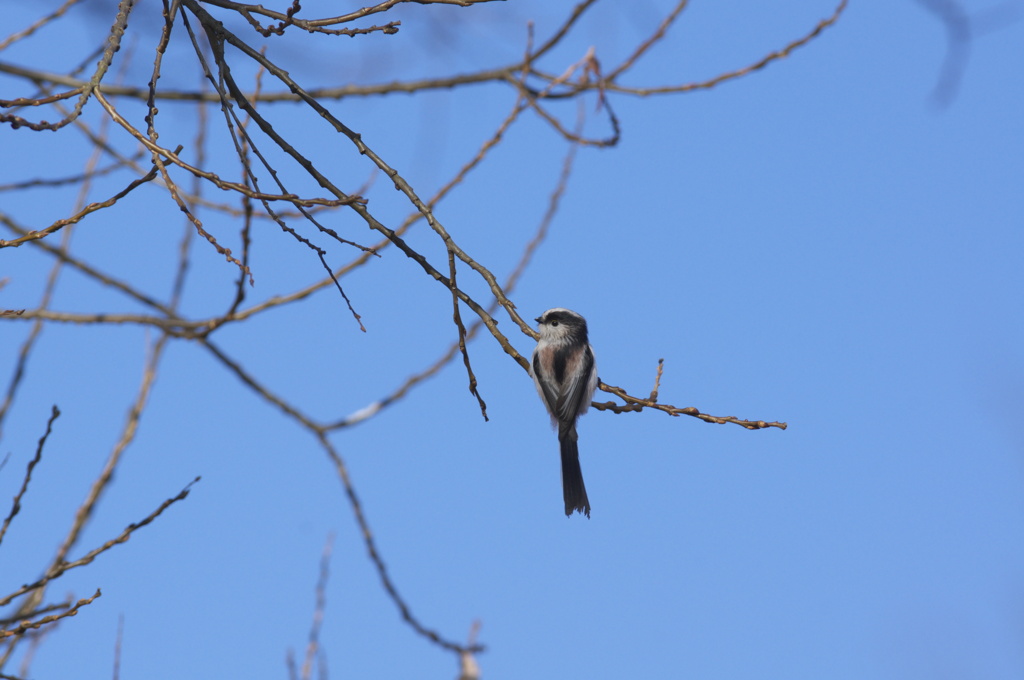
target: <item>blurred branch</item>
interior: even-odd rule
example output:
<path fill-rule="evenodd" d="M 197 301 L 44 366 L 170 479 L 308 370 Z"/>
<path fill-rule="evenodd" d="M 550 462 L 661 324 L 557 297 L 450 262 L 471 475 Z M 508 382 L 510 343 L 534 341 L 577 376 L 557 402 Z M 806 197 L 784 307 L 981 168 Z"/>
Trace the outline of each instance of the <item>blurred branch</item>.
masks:
<path fill-rule="evenodd" d="M 66 0 L 61 6 L 49 14 L 45 15 L 35 22 L 26 28 L 12 34 L 0 42 L 0 52 L 16 42 L 30 36 L 43 27 L 64 15 L 71 7 L 83 0 Z"/>
<path fill-rule="evenodd" d="M 320 635 L 326 609 L 326 588 L 330 572 L 330 562 L 333 549 L 334 536 L 332 532 L 327 538 L 321 555 L 319 575 L 315 590 L 315 607 L 303 664 L 299 675 L 292 674 L 293 679 L 310 680 L 315 662 L 319 659 L 321 664 L 321 671 L 323 671 L 323 654 L 320 639 Z"/>
<path fill-rule="evenodd" d="M 505 67 L 494 68 L 463 75 L 376 84 L 313 88 L 307 91 L 308 95 L 320 100 L 328 100 L 398 93 L 412 93 L 435 90 L 447 90 L 457 86 L 505 81 L 512 74 L 520 70 L 519 64 Z M 29 80 L 76 88 L 86 87 L 88 82 L 75 77 L 25 67 L 0 61 L 0 73 L 6 73 Z M 157 100 L 221 102 L 220 96 L 216 92 L 192 91 L 181 91 L 162 89 L 155 94 Z M 103 89 L 108 96 L 144 100 L 149 96 L 149 88 L 104 84 Z M 248 100 L 270 103 L 293 102 L 301 101 L 302 97 L 289 91 L 262 92 L 258 97 L 246 94 Z M 0 106 L 14 105 L 12 100 L 0 100 Z"/>
<path fill-rule="evenodd" d="M 109 484 L 124 452 L 134 439 L 143 412 L 155 379 L 157 367 L 168 339 L 168 335 L 162 335 L 153 346 L 144 369 L 141 383 L 135 400 L 130 409 L 120 437 L 110 454 L 100 474 L 93 483 L 85 499 L 76 512 L 72 527 L 58 550 L 49 573 L 55 571 L 63 571 L 60 565 L 65 563 L 65 558 L 77 541 L 88 523 L 101 496 Z M 147 524 L 152 520 L 147 519 L 138 526 Z M 187 495 L 187 488 L 180 497 Z M 163 510 L 167 502 L 156 514 Z"/>
<path fill-rule="evenodd" d="M 117 634 L 115 642 L 113 672 L 112 676 L 113 680 L 120 680 L 120 672 L 124 622 L 124 616 L 123 613 L 119 615 Z"/>
<path fill-rule="evenodd" d="M 481 626 L 480 621 L 474 621 L 471 627 L 467 640 L 467 650 L 463 652 L 459 655 L 459 662 L 460 672 L 458 680 L 480 680 L 480 670 L 472 651 L 468 650 L 475 645 Z"/>
<path fill-rule="evenodd" d="M 916 0 L 943 25 L 946 35 L 946 52 L 931 95 L 932 102 L 939 108 L 947 107 L 955 99 L 968 64 L 972 43 L 977 38 L 989 31 L 1002 28 L 1020 19 L 1020 3 L 1005 1 L 993 7 L 969 12 L 962 2 L 955 0 Z"/>
<path fill-rule="evenodd" d="M 38 178 L 4 185 L 0 185 L 0 192 L 11 191 L 18 191 L 31 188 L 50 188 L 73 184 L 79 184 L 88 179 L 92 179 L 112 173 L 124 167 L 124 163 L 116 161 L 106 166 L 92 171 L 66 177 L 49 179 Z M 141 154 L 137 154 L 136 159 L 141 158 Z"/>
<path fill-rule="evenodd" d="M 14 371 L 6 391 L 3 402 L 0 406 L 0 434 L 2 434 L 3 423 L 15 398 L 27 367 L 29 359 L 43 328 L 41 320 L 36 320 L 20 348 Z M 57 261 L 53 263 L 47 276 L 40 299 L 39 308 L 44 309 L 48 307 L 55 292 L 59 277 L 65 263 L 60 256 L 69 252 L 72 230 L 68 229 L 62 234 L 59 246 L 52 248 L 47 244 L 48 248 L 58 255 Z M 91 190 L 96 168 L 101 158 L 101 153 L 98 148 L 94 148 L 92 153 L 86 161 L 82 181 L 78 186 L 78 191 L 73 210 L 81 212 Z M 109 129 L 104 122 L 93 136 L 99 141 L 105 144 Z M 0 221 L 11 224 L 6 217 L 0 212 Z M 42 244 L 41 240 L 31 239 L 27 242 Z M 28 236 L 27 232 L 22 236 Z"/>
<path fill-rule="evenodd" d="M 72 606 L 72 601 L 68 601 L 45 605 L 41 605 L 28 611 L 18 611 L 19 616 L 0 618 L 0 627 L 5 627 L 16 623 L 21 620 L 34 618 L 53 611 L 64 611 Z"/>

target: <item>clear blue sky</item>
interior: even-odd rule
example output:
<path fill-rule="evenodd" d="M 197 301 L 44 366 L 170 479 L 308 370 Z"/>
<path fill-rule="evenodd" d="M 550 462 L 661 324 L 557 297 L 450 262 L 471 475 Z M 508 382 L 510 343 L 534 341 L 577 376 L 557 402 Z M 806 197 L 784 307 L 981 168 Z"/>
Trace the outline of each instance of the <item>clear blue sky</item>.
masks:
<path fill-rule="evenodd" d="M 932 98 L 948 50 L 944 26 L 918 2 L 889 3 L 856 2 L 821 38 L 757 73 L 704 92 L 648 98 L 610 97 L 624 130 L 615 149 L 582 149 L 552 230 L 512 298 L 525 318 L 562 305 L 587 316 L 602 379 L 641 395 L 650 391 L 658 358 L 666 359 L 661 400 L 717 414 L 788 422 L 789 430 L 752 431 L 659 414 L 589 413 L 580 423 L 580 448 L 593 519 L 562 514 L 556 438 L 527 375 L 487 336 L 469 346 L 491 422 L 483 422 L 459 361 L 370 422 L 334 435 L 397 587 L 423 623 L 461 641 L 479 619 L 483 678 L 1024 678 L 1024 262 L 1024 3 L 963 3 L 977 28 L 946 106 Z M 91 566 L 66 574 L 49 594 L 104 595 L 49 636 L 36 658 L 32 677 L 110 677 L 119 616 L 124 618 L 121 678 L 286 678 L 285 651 L 302 654 L 312 614 L 318 561 L 327 534 L 336 533 L 322 640 L 332 678 L 453 678 L 453 658 L 410 632 L 379 585 L 333 469 L 313 439 L 193 344 L 173 343 L 162 363 L 149 410 L 77 554 L 112 537 L 201 474 L 189 498 Z M 213 339 L 264 382 L 322 419 L 348 416 L 434 361 L 454 338 L 450 297 L 411 261 L 391 250 L 343 282 L 368 331 L 361 334 L 334 290 L 217 333 Z M 17 520 L 0 549 L 0 589 L 5 593 L 37 577 L 115 441 L 140 379 L 147 343 L 157 336 L 139 327 L 49 325 L 43 335 L 1 443 L 0 498 L 13 497 L 54 402 L 63 410 Z M 310 86 L 380 81 L 502 65 L 520 56 L 528 17 L 544 39 L 562 14 L 547 3 L 501 3 L 470 8 L 405 6 L 399 34 L 335 40 L 288 36 L 271 51 Z M 527 114 L 485 166 L 436 212 L 459 244 L 503 279 L 537 226 L 560 168 L 565 144 L 537 117 Z M 445 182 L 507 113 L 515 97 L 505 86 L 479 86 L 462 91 L 328 104 L 426 196 Z M 628 82 L 652 85 L 700 80 L 749 63 L 803 34 L 834 10 L 831 2 L 772 3 L 695 3 Z M 81 223 L 72 242 L 83 258 L 162 297 L 169 289 L 182 215 L 156 187 L 144 187 L 99 219 Z M 613 64 L 657 24 L 668 2 L 601 4 L 544 69 L 559 73 L 593 45 L 603 64 Z M 0 129 L 0 182 L 77 172 L 86 153 L 77 133 L 44 134 Z M 263 224 L 254 242 L 252 303 L 320 278 L 315 255 Z M 86 56 L 106 32 L 107 16 L 76 9 L 75 20 L 52 34 L 0 53 L 0 62 L 36 59 L 45 70 L 65 71 Z M 275 122 L 346 186 L 362 184 L 370 165 L 317 118 L 282 104 Z M 197 240 L 183 310 L 198 317 L 229 306 L 235 270 Z M 0 251 L 0 308 L 35 307 L 49 258 L 28 246 Z M 51 307 L 62 311 L 138 311 L 132 303 L 67 271 Z M 38 227 L 69 214 L 74 195 L 30 190 L 0 196 L 0 209 Z M 146 84 L 159 5 L 143 2 L 129 27 L 139 35 L 128 80 Z M 408 212 L 399 195 L 378 178 L 369 206 L 391 225 Z M 194 132 L 182 109 L 165 104 L 162 143 L 189 145 Z M 0 357 L 11 367 L 28 323 L 0 323 Z M 420 225 L 409 240 L 442 265 L 444 247 Z M 236 249 L 238 224 L 203 212 L 205 223 Z M 357 241 L 371 242 L 357 219 L 339 213 L 332 225 Z M 5 9 L 7 27 L 24 26 L 35 16 L 21 4 Z M 196 73 L 183 67 L 165 77 L 167 87 L 190 86 Z M 504 317 L 501 326 L 523 354 L 533 345 Z M 347 261 L 352 252 L 327 242 L 332 265 Z M 69 142 L 77 156 L 62 172 L 57 151 Z M 2 75 L 0 97 L 28 94 Z M 460 281 L 481 296 L 484 288 L 464 269 Z M 571 124 L 575 106 L 552 109 Z M 589 132 L 608 134 L 595 114 Z"/>

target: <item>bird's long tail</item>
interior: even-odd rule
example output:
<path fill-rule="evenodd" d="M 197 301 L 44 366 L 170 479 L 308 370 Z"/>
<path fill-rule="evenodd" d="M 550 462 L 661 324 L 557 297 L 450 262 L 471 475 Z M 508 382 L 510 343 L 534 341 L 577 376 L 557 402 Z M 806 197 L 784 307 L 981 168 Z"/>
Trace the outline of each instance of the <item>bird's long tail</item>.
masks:
<path fill-rule="evenodd" d="M 561 471 L 566 517 L 570 516 L 574 511 L 581 512 L 590 518 L 590 506 L 581 471 L 577 441 L 577 435 L 574 424 L 567 427 L 559 427 L 559 434 L 561 461 Z"/>

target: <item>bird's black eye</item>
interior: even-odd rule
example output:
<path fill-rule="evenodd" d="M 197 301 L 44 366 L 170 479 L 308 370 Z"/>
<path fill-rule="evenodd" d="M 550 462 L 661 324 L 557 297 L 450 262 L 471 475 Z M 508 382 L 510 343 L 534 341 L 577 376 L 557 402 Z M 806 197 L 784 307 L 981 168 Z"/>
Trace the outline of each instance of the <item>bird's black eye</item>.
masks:
<path fill-rule="evenodd" d="M 552 321 L 551 324 L 553 327 L 557 327 L 559 324 L 559 322 L 557 321 Z"/>

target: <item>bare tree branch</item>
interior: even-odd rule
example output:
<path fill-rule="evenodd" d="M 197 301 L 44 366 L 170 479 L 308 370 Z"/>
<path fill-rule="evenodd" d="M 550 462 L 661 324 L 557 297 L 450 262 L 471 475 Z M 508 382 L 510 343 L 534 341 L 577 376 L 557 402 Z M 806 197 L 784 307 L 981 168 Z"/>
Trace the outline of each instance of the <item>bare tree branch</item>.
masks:
<path fill-rule="evenodd" d="M 40 438 L 35 455 L 28 465 L 21 487 L 15 496 L 13 502 L 11 509 L 0 528 L 0 543 L 1 543 L 13 519 L 21 509 L 21 500 L 26 492 L 31 479 L 32 473 L 36 465 L 40 462 L 44 446 L 52 430 L 53 423 L 60 414 L 59 410 L 56 405 L 53 406 L 51 415 L 47 423 L 46 430 L 42 437 Z"/>
<path fill-rule="evenodd" d="M 62 219 L 40 227 L 6 206 L 0 220 L 12 236 L 0 244 L 14 254 L 37 252 L 53 257 L 50 277 L 36 308 L 19 301 L 0 313 L 0 322 L 31 321 L 0 411 L 0 425 L 16 398 L 33 347 L 45 324 L 138 325 L 159 331 L 119 438 L 77 512 L 57 554 L 38 579 L 0 600 L 1 607 L 24 595 L 25 627 L 0 635 L 9 641 L 0 669 L 20 639 L 35 645 L 53 624 L 92 601 L 44 606 L 43 589 L 70 568 L 85 566 L 187 495 L 191 484 L 141 522 L 74 561 L 67 559 L 109 485 L 148 405 L 163 349 L 179 340 L 192 341 L 241 381 L 247 390 L 314 436 L 339 479 L 382 587 L 411 631 L 456 656 L 464 678 L 479 678 L 477 625 L 462 645 L 424 623 L 401 594 L 386 565 L 349 472 L 330 437 L 385 410 L 461 355 L 469 388 L 486 420 L 488 413 L 470 358 L 469 343 L 479 335 L 491 340 L 474 346 L 474 357 L 499 347 L 528 373 L 528 362 L 498 325 L 499 309 L 525 338 L 536 339 L 537 333 L 518 313 L 512 293 L 553 224 L 581 146 L 612 147 L 620 141 L 619 98 L 677 94 L 712 88 L 765 68 L 818 38 L 845 10 L 848 0 L 839 0 L 831 16 L 760 59 L 695 82 L 637 85 L 630 80 L 638 65 L 652 58 L 687 12 L 688 0 L 677 0 L 606 69 L 599 44 L 564 57 L 598 0 L 585 0 L 565 9 L 552 31 L 535 46 L 531 25 L 522 54 L 511 63 L 419 79 L 401 70 L 382 83 L 305 84 L 301 71 L 289 70 L 274 49 L 283 39 L 321 41 L 342 36 L 396 44 L 400 24 L 389 11 L 408 3 L 468 8 L 491 0 L 389 0 L 334 16 L 313 16 L 296 0 L 275 9 L 233 0 L 165 0 L 162 21 L 138 35 L 154 56 L 145 86 L 108 75 L 124 40 L 134 0 L 112 4 L 105 43 L 68 72 L 50 73 L 33 64 L 0 62 L 0 72 L 26 86 L 0 103 L 0 122 L 15 128 L 69 134 L 94 152 L 82 173 L 63 166 L 0 186 L 4 192 L 80 190 L 79 201 Z M 319 405 L 303 396 L 285 399 L 265 373 L 243 366 L 238 340 L 227 333 L 212 337 L 222 328 L 287 309 L 332 286 L 362 331 L 362 310 L 376 301 L 351 297 L 353 273 L 370 278 L 380 257 L 400 253 L 449 299 L 455 336 L 437 348 L 438 358 L 396 385 L 368 387 L 384 396 L 345 416 L 315 417 Z M 519 259 L 501 283 L 493 272 L 502 270 L 474 256 L 460 224 L 438 214 L 440 203 L 466 186 L 466 179 L 485 164 L 502 162 L 494 151 L 528 112 L 534 113 L 555 141 L 565 140 L 565 155 L 535 233 L 522 232 Z M 469 158 L 452 174 L 437 179 L 438 190 L 428 193 L 391 156 L 386 140 L 371 140 L 337 100 L 429 92 L 480 85 L 508 94 L 509 109 L 498 113 Z M 150 254 L 175 265 L 167 294 L 154 296 L 114 264 L 99 266 L 68 240 L 76 230 L 91 238 L 84 218 L 114 206 L 143 183 L 170 199 L 185 219 L 176 252 Z M 265 251 L 265 233 L 279 231 L 318 258 L 308 279 L 270 292 L 253 288 L 256 253 Z M 599 410 L 626 413 L 649 409 L 752 429 L 786 428 L 786 423 L 713 415 L 660 402 L 661 360 L 648 396 L 638 397 L 602 381 L 600 388 L 618 400 L 592 404 Z M 211 246 L 234 272 L 221 304 L 197 313 L 181 304 L 194 267 L 192 247 Z M 115 294 L 90 307 L 51 308 L 51 297 L 64 266 Z M 316 664 L 325 672 L 320 637 L 331 543 L 322 558 L 313 623 L 301 667 L 289 655 L 289 673 L 307 680 Z M 289 108 L 321 127 L 340 168 L 317 163 L 276 116 Z M 41 29 L 63 19 L 78 0 L 70 0 L 0 41 L 0 48 L 44 35 Z M 57 412 L 56 408 L 0 532 L 0 544 L 19 510 Z M 179 84 L 182 63 L 201 75 L 197 86 Z M 94 181 L 102 177 L 105 185 L 105 200 L 86 202 Z M 575 124 L 559 105 L 569 98 L 578 101 Z M 179 141 L 182 116 L 197 126 Z M 383 177 L 392 198 L 379 201 Z M 124 69 L 131 61 L 126 50 L 117 57 Z M 60 247 L 47 237 L 61 231 Z M 29 121 L 27 110 L 44 112 Z"/>

